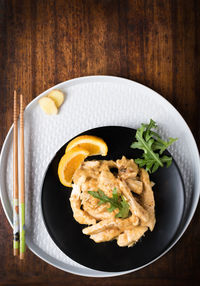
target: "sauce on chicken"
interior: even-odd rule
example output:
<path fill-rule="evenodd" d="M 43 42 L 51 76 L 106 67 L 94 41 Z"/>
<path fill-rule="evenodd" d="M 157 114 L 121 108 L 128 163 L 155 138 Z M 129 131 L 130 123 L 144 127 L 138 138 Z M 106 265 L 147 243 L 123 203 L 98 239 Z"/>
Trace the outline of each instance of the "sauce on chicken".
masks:
<path fill-rule="evenodd" d="M 149 228 L 152 232 L 156 223 L 155 214 L 155 204 L 151 181 L 147 172 L 136 164 L 133 159 L 127 159 L 124 155 L 121 160 L 114 161 L 110 160 L 88 161 L 83 162 L 79 168 L 75 172 L 73 178 L 73 187 L 70 199 L 71 206 L 75 220 L 81 224 L 90 225 L 83 229 L 83 233 L 87 235 L 97 243 L 108 241 L 115 239 L 120 247 L 133 246 L 144 234 Z M 112 192 L 115 187 L 118 194 L 123 196 L 129 205 L 130 212 L 130 216 L 126 218 L 116 218 L 117 211 L 116 209 L 108 213 L 109 203 L 106 203 L 99 205 L 99 200 L 88 193 L 88 191 L 96 191 L 99 189 L 103 191 L 107 197 L 112 197 Z"/>

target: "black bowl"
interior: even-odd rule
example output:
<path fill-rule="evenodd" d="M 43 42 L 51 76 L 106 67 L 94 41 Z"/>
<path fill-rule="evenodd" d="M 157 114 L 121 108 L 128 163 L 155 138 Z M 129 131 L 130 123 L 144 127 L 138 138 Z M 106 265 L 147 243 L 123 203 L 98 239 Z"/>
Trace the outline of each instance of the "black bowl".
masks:
<path fill-rule="evenodd" d="M 58 164 L 65 151 L 68 141 L 56 154 L 50 163 L 46 172 L 42 188 L 42 211 L 45 224 L 50 235 L 60 249 L 73 260 L 87 267 L 97 270 L 113 272 L 132 270 L 143 266 L 149 263 L 158 257 L 170 247 L 175 240 L 183 214 L 185 197 L 183 181 L 179 170 L 174 160 L 169 168 L 161 168 L 155 173 L 150 176 L 152 181 L 155 182 L 154 190 L 155 202 L 156 224 L 153 232 L 147 231 L 144 237 L 133 247 L 118 247 L 116 240 L 98 244 L 82 233 L 82 229 L 86 226 L 81 225 L 74 220 L 69 200 L 71 189 L 63 186 L 60 182 L 57 174 Z M 128 158 L 136 158 L 142 154 L 139 150 L 130 148 L 131 143 L 134 141 L 136 130 L 126 127 L 108 126 L 89 130 L 78 135 L 88 134 L 98 136 L 104 139 L 108 146 L 108 155 L 104 157 L 97 156 L 89 157 L 90 160 L 95 159 L 110 159 L 115 160 L 121 158 L 123 154 Z"/>

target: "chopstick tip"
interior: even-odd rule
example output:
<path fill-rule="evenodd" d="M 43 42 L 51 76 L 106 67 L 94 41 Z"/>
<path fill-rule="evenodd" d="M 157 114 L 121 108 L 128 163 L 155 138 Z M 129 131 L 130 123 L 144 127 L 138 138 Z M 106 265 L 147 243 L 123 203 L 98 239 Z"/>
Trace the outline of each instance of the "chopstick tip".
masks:
<path fill-rule="evenodd" d="M 20 253 L 20 260 L 23 260 L 25 256 L 25 254 L 24 253 Z"/>
<path fill-rule="evenodd" d="M 14 256 L 18 256 L 19 254 L 19 250 L 15 248 L 14 250 L 13 248 L 13 254 Z"/>

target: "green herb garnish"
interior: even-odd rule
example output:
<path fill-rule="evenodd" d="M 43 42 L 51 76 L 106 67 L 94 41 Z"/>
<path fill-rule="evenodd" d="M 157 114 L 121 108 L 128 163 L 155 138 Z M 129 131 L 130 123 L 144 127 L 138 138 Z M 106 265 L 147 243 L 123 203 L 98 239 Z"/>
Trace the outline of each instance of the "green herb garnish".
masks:
<path fill-rule="evenodd" d="M 140 149 L 144 151 L 142 158 L 135 159 L 135 161 L 139 166 L 140 167 L 145 167 L 148 172 L 153 173 L 160 167 L 164 167 L 165 165 L 168 167 L 171 165 L 172 161 L 172 157 L 170 157 L 166 155 L 161 156 L 166 149 L 174 142 L 178 139 L 176 138 L 170 138 L 166 141 L 162 140 L 160 136 L 155 132 L 150 129 L 155 128 L 157 128 L 156 122 L 151 119 L 149 124 L 142 124 L 140 128 L 138 128 L 136 134 L 135 139 L 136 137 L 137 141 L 132 143 L 131 148 L 136 149 Z"/>
<path fill-rule="evenodd" d="M 114 188 L 112 194 L 112 198 L 108 197 L 102 190 L 98 189 L 98 191 L 89 191 L 87 192 L 95 198 L 99 199 L 99 201 L 98 205 L 100 205 L 106 203 L 110 203 L 110 207 L 107 209 L 109 213 L 110 212 L 114 211 L 115 209 L 119 209 L 119 211 L 115 216 L 115 217 L 120 218 L 127 218 L 129 214 L 129 205 L 125 199 L 122 195 L 119 196 L 116 188 Z"/>

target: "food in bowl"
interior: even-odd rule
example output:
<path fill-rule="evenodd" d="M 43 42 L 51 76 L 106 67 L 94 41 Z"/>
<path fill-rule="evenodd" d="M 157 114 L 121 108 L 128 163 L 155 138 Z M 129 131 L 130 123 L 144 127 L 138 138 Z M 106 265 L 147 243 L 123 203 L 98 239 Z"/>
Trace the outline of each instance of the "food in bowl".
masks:
<path fill-rule="evenodd" d="M 155 204 L 151 181 L 147 172 L 136 164 L 133 159 L 127 159 L 124 155 L 121 159 L 116 161 L 109 160 L 87 161 L 82 163 L 80 167 L 74 172 L 72 190 L 70 198 L 70 202 L 75 220 L 81 224 L 85 224 L 90 225 L 83 229 L 83 233 L 90 236 L 91 239 L 98 243 L 116 239 L 118 245 L 122 247 L 127 246 L 133 246 L 144 234 L 149 229 L 153 231 L 155 224 Z"/>

